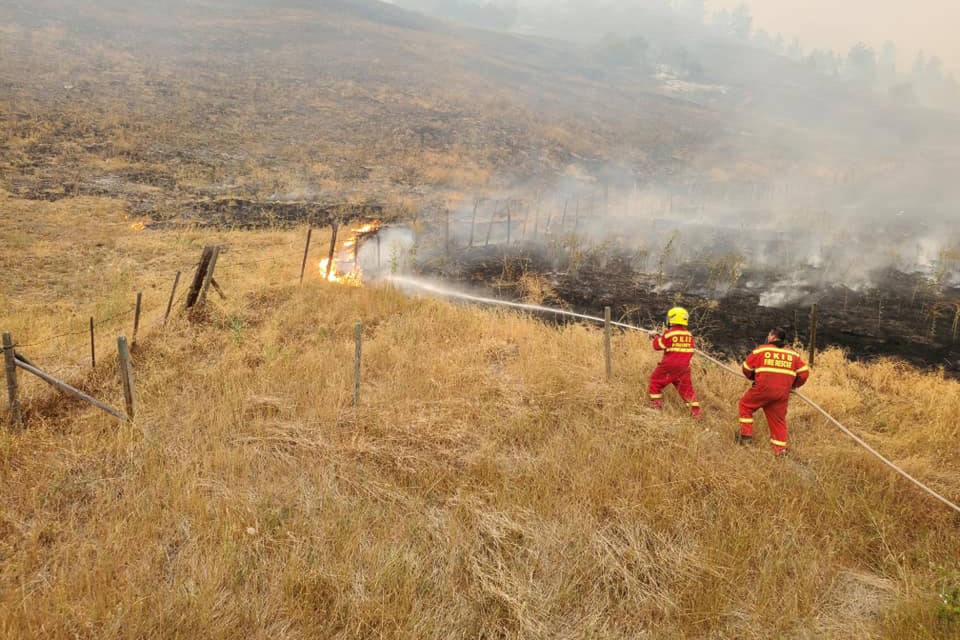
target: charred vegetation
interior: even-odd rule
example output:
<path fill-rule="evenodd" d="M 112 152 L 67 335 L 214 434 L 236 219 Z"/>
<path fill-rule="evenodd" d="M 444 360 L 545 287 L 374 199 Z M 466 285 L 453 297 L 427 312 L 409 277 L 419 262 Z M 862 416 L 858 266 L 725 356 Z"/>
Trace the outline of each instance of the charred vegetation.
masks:
<path fill-rule="evenodd" d="M 420 249 L 416 268 L 425 275 L 434 275 L 482 288 L 497 297 L 562 308 L 601 317 L 605 306 L 610 306 L 614 319 L 652 329 L 662 325 L 665 309 L 680 304 L 691 310 L 691 326 L 710 351 L 738 359 L 763 340 L 769 327 L 783 326 L 794 343 L 808 348 L 811 306 L 817 306 L 817 349 L 835 345 L 845 349 L 850 359 L 867 361 L 882 358 L 895 358 L 925 369 L 942 369 L 948 377 L 960 378 L 960 335 L 956 326 L 960 311 L 960 288 L 922 273 L 909 273 L 886 267 L 871 274 L 871 284 L 854 289 L 841 284 L 804 283 L 793 273 L 779 269 L 733 265 L 731 256 L 717 256 L 653 269 L 648 254 L 613 246 L 595 246 L 586 250 L 529 243 L 507 247 L 490 245 L 464 248 L 446 257 L 440 249 Z M 782 302 L 771 304 L 767 298 L 793 278 L 796 282 Z M 543 318 L 563 322 L 550 313 Z"/>

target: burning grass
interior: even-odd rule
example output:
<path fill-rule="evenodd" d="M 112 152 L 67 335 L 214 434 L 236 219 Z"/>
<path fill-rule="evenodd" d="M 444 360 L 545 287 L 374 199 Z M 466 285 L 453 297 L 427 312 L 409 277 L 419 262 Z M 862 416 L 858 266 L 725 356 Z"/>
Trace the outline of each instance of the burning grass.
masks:
<path fill-rule="evenodd" d="M 161 271 L 194 261 L 204 243 L 229 243 L 218 279 L 229 297 L 211 299 L 206 321 L 194 324 L 177 315 L 167 327 L 149 326 L 134 352 L 140 410 L 136 426 L 121 425 L 90 409 L 34 414 L 26 432 L 0 432 L 0 635 L 7 637 L 454 637 L 783 637 L 948 638 L 960 627 L 948 604 L 957 586 L 958 518 L 876 463 L 799 402 L 790 407 L 795 460 L 774 460 L 764 448 L 738 449 L 731 440 L 743 382 L 714 367 L 698 365 L 694 376 L 708 416 L 702 424 L 689 420 L 673 394 L 663 415 L 644 408 L 643 385 L 657 358 L 639 333 L 614 338 L 614 378 L 605 381 L 601 330 L 580 325 L 550 326 L 513 314 L 406 297 L 392 288 L 338 286 L 315 275 L 297 287 L 303 233 L 135 231 L 109 203 L 75 201 L 69 219 L 83 220 L 68 252 L 61 243 L 64 203 L 31 205 L 30 225 L 6 227 L 24 240 L 5 255 L 18 300 L 7 294 L 3 329 L 38 339 L 52 332 L 47 290 L 59 291 L 62 313 L 87 314 L 96 299 L 127 298 L 137 286 L 168 283 Z M 954 500 L 960 498 L 960 396 L 956 383 L 894 363 L 854 364 L 830 350 L 820 357 L 806 392 L 886 454 Z M 364 364 L 360 407 L 351 407 L 354 320 L 364 322 Z M 106 365 L 86 382 L 99 397 L 120 397 Z M 78 276 L 94 254 L 104 261 L 104 278 Z M 33 387 L 29 405 L 57 403 L 51 391 Z M 56 347 L 29 354 L 43 362 L 57 362 Z M 0 202 L 7 225 L 21 201 Z M 48 271 L 30 267 L 49 254 L 58 256 Z M 263 262 L 228 270 L 252 258 Z"/>

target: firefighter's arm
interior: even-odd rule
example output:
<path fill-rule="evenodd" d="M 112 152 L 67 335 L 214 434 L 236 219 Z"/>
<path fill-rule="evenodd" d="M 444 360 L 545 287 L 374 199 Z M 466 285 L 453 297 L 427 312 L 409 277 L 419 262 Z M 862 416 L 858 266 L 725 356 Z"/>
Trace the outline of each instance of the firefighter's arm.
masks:
<path fill-rule="evenodd" d="M 801 362 L 801 366 L 796 370 L 796 377 L 792 386 L 795 389 L 800 387 L 804 385 L 807 381 L 810 373 L 809 366 Z"/>
<path fill-rule="evenodd" d="M 742 372 L 745 377 L 751 380 L 755 380 L 755 370 L 750 364 L 749 358 L 742 363 Z"/>
<path fill-rule="evenodd" d="M 659 333 L 654 333 L 652 337 L 652 345 L 653 349 L 659 351 L 665 348 L 662 337 Z"/>

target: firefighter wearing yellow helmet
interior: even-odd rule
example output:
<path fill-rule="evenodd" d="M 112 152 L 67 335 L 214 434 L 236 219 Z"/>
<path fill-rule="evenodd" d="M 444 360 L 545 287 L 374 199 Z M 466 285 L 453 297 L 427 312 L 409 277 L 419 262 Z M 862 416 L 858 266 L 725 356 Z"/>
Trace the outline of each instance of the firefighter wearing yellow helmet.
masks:
<path fill-rule="evenodd" d="M 663 389 L 672 384 L 677 388 L 679 394 L 689 408 L 694 418 L 702 418 L 702 411 L 693 387 L 689 363 L 695 351 L 695 343 L 693 335 L 687 328 L 689 321 L 689 313 L 685 308 L 677 306 L 670 309 L 667 313 L 668 330 L 662 335 L 654 333 L 652 343 L 653 350 L 664 351 L 664 356 L 651 375 L 648 390 L 652 406 L 657 409 L 663 409 Z"/>
<path fill-rule="evenodd" d="M 689 321 L 689 313 L 684 307 L 672 307 L 667 313 L 667 319 L 669 326 L 678 325 L 687 326 Z"/>

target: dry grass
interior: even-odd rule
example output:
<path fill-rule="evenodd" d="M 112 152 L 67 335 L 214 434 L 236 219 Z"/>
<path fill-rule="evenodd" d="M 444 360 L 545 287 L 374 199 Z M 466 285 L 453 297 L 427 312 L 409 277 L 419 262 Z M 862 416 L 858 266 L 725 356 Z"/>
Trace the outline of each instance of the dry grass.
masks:
<path fill-rule="evenodd" d="M 31 203 L 0 200 L 4 283 L 2 328 L 24 343 L 40 343 L 27 355 L 55 367 L 74 344 L 83 352 L 86 336 L 49 340 L 61 326 L 126 304 L 138 288 L 150 292 L 144 333 L 134 352 L 140 408 L 136 425 L 126 426 L 31 383 L 25 385 L 29 426 L 22 434 L 0 434 L 0 637 L 172 638 L 949 638 L 960 631 L 960 622 L 943 615 L 938 595 L 960 556 L 956 516 L 867 457 L 800 402 L 790 407 L 795 460 L 775 461 L 764 448 L 741 450 L 731 442 L 743 382 L 712 366 L 697 366 L 696 379 L 708 416 L 704 423 L 690 421 L 673 393 L 663 415 L 644 408 L 644 384 L 656 360 L 643 335 L 621 334 L 614 339 L 614 380 L 605 381 L 601 331 L 583 326 L 551 327 L 519 315 L 406 297 L 391 288 L 345 288 L 310 277 L 298 288 L 302 232 L 237 233 L 134 231 L 115 202 L 96 200 Z M 885 453 L 948 496 L 958 500 L 960 397 L 956 383 L 889 363 L 857 366 L 831 350 L 822 355 L 806 392 Z M 228 243 L 219 278 L 229 298 L 213 298 L 203 323 L 176 316 L 166 328 L 158 325 L 173 272 L 194 263 L 204 243 Z M 121 396 L 107 355 L 95 374 L 75 366 L 74 379 L 105 400 Z M 354 320 L 365 323 L 361 407 L 351 407 Z"/>

